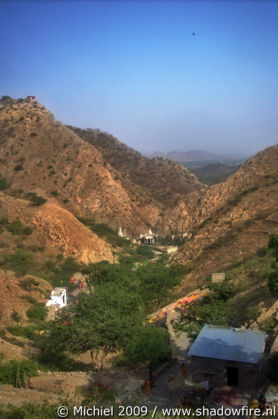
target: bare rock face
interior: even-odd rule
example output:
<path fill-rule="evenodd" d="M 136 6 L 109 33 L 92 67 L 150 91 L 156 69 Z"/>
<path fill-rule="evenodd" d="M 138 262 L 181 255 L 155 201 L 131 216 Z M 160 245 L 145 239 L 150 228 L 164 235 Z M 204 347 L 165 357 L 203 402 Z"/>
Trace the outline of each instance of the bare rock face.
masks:
<path fill-rule="evenodd" d="M 33 216 L 32 221 L 38 230 L 50 240 L 54 247 L 58 249 L 67 257 L 73 257 L 77 260 L 86 263 L 94 263 L 103 260 L 113 261 L 114 259 L 110 246 L 87 228 L 80 222 L 68 211 L 52 203 L 47 203 L 36 210 Z"/>
<path fill-rule="evenodd" d="M 51 199 L 43 205 L 38 207 L 30 205 L 30 201 L 12 197 L 0 192 L 0 217 L 7 217 L 9 222 L 19 219 L 24 225 L 28 225 L 32 227 L 32 234 L 25 238 L 26 246 L 31 245 L 43 246 L 46 250 L 45 259 L 50 254 L 63 254 L 64 257 L 74 257 L 78 262 L 91 263 L 107 260 L 111 262 L 115 259 L 112 253 L 110 245 L 99 237 L 86 227 L 71 213 L 58 205 L 55 199 Z M 8 243 L 13 250 L 16 245 L 17 236 L 7 232 L 3 232 L 2 236 L 8 246 Z"/>
<path fill-rule="evenodd" d="M 187 211 L 190 221 L 187 226 L 184 216 L 181 220 L 186 227 L 191 226 L 193 234 L 192 238 L 182 246 L 172 259 L 177 262 L 190 265 L 192 271 L 187 277 L 187 282 L 200 283 L 206 276 L 219 269 L 225 269 L 236 261 L 242 260 L 247 256 L 254 253 L 262 247 L 267 246 L 269 235 L 278 231 L 278 146 L 274 146 L 265 150 L 244 163 L 240 169 L 223 183 L 213 186 L 203 193 L 195 201 L 191 200 L 191 211 L 188 211 L 188 207 L 185 202 L 183 211 Z"/>

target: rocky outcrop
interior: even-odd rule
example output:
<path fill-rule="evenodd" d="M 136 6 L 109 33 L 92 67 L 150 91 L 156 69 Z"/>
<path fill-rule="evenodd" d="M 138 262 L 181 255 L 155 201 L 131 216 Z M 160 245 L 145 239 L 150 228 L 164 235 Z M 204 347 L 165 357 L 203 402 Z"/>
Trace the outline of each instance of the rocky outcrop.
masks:
<path fill-rule="evenodd" d="M 51 241 L 52 245 L 62 253 L 65 257 L 72 257 L 79 261 L 86 263 L 86 264 L 98 262 L 102 260 L 114 261 L 114 259 L 110 246 L 103 240 L 87 228 L 80 222 L 68 211 L 52 203 L 47 203 L 36 210 L 33 216 L 32 221 L 36 228 Z"/>

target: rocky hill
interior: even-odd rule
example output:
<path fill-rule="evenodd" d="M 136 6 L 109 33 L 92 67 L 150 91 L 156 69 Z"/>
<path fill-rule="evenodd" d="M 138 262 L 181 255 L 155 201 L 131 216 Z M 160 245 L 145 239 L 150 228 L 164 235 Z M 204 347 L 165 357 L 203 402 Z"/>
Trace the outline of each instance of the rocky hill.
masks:
<path fill-rule="evenodd" d="M 22 100 L 6 100 L 0 102 L 0 170 L 2 185 L 3 216 L 13 208 L 19 208 L 14 217 L 19 217 L 25 222 L 29 218 L 34 228 L 56 249 L 60 249 L 67 256 L 71 254 L 82 261 L 112 260 L 113 256 L 109 247 L 80 223 L 76 217 L 88 218 L 96 223 L 106 223 L 116 231 L 121 225 L 133 237 L 151 227 L 162 236 L 178 233 L 192 232 L 192 238 L 185 243 L 174 257 L 175 261 L 195 267 L 188 279 L 197 281 L 212 270 L 220 269 L 238 258 L 243 257 L 266 243 L 269 234 L 277 229 L 278 183 L 278 146 L 268 148 L 246 162 L 224 182 L 210 187 L 203 185 L 185 167 L 162 158 L 148 159 L 121 143 L 112 136 L 97 130 L 84 130 L 66 126 L 56 121 L 48 111 L 36 101 L 28 99 Z M 42 206 L 35 206 L 46 201 Z"/>
<path fill-rule="evenodd" d="M 35 100 L 28 98 L 16 100 L 2 100 L 0 104 L 0 173 L 7 181 L 8 187 L 5 192 L 16 197 L 25 199 L 39 197 L 49 200 L 57 205 L 66 209 L 76 216 L 91 218 L 96 222 L 108 224 L 116 230 L 121 226 L 125 227 L 130 235 L 134 235 L 156 225 L 163 209 L 170 203 L 172 204 L 187 193 L 204 188 L 200 182 L 183 167 L 167 161 L 144 159 L 137 153 L 124 146 L 115 140 L 102 143 L 103 134 L 99 134 L 97 143 L 79 138 L 84 131 L 70 129 L 55 120 L 52 114 Z"/>
<path fill-rule="evenodd" d="M 224 183 L 212 186 L 199 197 L 191 208 L 190 223 L 193 233 L 192 238 L 183 245 L 174 257 L 175 261 L 189 265 L 192 271 L 187 277 L 187 283 L 193 282 L 198 283 L 212 272 L 224 269 L 249 255 L 254 253 L 266 245 L 270 234 L 278 231 L 278 144 L 261 152 L 243 164 L 238 171 L 227 179 Z M 181 216 L 182 211 L 189 210 L 184 208 L 184 204 L 180 204 L 175 210 L 180 219 L 180 224 L 184 223 L 184 228 L 188 228 L 185 217 Z"/>
<path fill-rule="evenodd" d="M 144 157 L 138 152 L 128 147 L 113 136 L 98 130 L 89 129 L 85 130 L 73 127 L 69 127 L 80 137 L 89 143 L 95 146 L 109 164 L 120 173 L 125 181 L 126 189 L 130 192 L 135 190 L 138 192 L 137 199 L 141 200 L 146 199 L 162 209 L 174 207 L 179 200 L 192 192 L 201 191 L 207 188 L 199 180 L 183 166 L 163 157 L 153 158 L 148 158 Z"/>

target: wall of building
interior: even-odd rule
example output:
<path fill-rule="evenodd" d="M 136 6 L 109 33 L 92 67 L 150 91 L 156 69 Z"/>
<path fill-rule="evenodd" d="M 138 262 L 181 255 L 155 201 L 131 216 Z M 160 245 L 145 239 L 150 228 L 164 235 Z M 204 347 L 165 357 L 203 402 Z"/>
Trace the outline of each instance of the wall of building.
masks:
<path fill-rule="evenodd" d="M 191 357 L 191 365 L 192 373 L 200 377 L 200 379 L 207 380 L 209 378 L 210 384 L 217 387 L 227 385 L 227 367 L 238 368 L 238 387 L 245 388 L 256 387 L 259 377 L 259 372 L 260 370 L 259 365 L 248 364 L 237 362 L 231 361 L 219 360 L 207 358 L 195 357 Z"/>

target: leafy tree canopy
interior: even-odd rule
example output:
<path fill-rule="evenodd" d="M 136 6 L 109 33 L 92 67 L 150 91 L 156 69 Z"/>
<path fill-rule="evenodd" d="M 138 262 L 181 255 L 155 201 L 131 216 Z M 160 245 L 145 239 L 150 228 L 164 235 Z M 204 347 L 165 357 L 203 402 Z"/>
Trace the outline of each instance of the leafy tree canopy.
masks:
<path fill-rule="evenodd" d="M 146 325 L 148 326 L 143 326 L 136 331 L 135 335 L 132 339 L 127 346 L 126 350 L 126 354 L 129 359 L 134 362 L 146 362 L 150 361 L 153 366 L 155 366 L 159 363 L 163 361 L 168 360 L 171 356 L 171 348 L 169 336 L 168 332 L 165 328 L 158 327 L 151 325 Z"/>
<path fill-rule="evenodd" d="M 50 349 L 54 347 L 58 350 L 66 350 L 79 353 L 90 351 L 93 364 L 98 359 L 100 359 L 101 368 L 106 355 L 114 352 L 125 347 L 133 335 L 135 329 L 143 322 L 143 314 L 140 308 L 140 301 L 137 294 L 133 294 L 117 284 L 117 285 L 110 283 L 105 286 L 97 287 L 93 295 L 83 295 L 79 302 L 62 315 L 60 319 L 53 325 L 47 344 L 46 349 Z"/>

